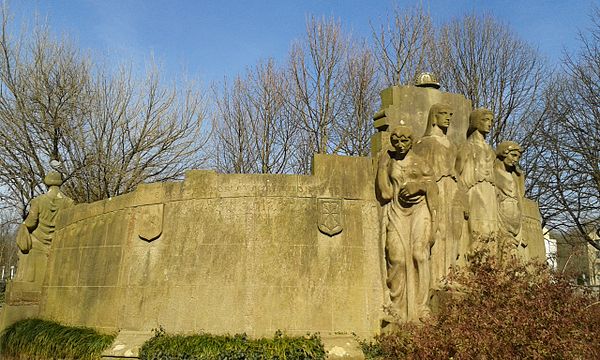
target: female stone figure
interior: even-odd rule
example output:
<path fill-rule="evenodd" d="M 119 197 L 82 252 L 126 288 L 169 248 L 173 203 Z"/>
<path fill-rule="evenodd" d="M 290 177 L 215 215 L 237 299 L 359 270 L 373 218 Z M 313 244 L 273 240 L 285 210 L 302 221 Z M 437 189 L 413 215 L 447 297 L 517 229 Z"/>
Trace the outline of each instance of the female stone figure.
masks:
<path fill-rule="evenodd" d="M 517 143 L 510 141 L 505 141 L 498 145 L 496 153 L 497 158 L 495 162 L 494 171 L 496 187 L 496 192 L 498 208 L 498 215 L 500 230 L 500 236 L 503 244 L 510 245 L 514 248 L 525 248 L 527 245 L 521 236 L 522 218 L 522 204 L 524 196 L 524 177 L 523 172 L 518 165 L 522 152 L 521 148 Z"/>
<path fill-rule="evenodd" d="M 471 249 L 493 241 L 498 231 L 496 197 L 493 172 L 495 153 L 485 139 L 490 130 L 493 117 L 492 112 L 486 109 L 477 109 L 471 112 L 469 119 L 470 124 L 467 134 L 467 141 L 459 147 L 456 164 L 456 168 L 459 179 L 459 187 L 466 193 L 468 209 L 464 216 L 468 218 L 469 236 L 462 240 L 460 252 L 464 254 Z M 494 247 L 489 248 L 494 251 Z"/>
<path fill-rule="evenodd" d="M 393 150 L 385 150 L 380 154 L 376 181 L 380 196 L 384 203 L 384 229 L 387 276 L 386 282 L 389 290 L 392 310 L 401 321 L 414 320 L 429 316 L 428 300 L 430 281 L 429 256 L 433 241 L 432 232 L 435 228 L 437 204 L 437 190 L 431 169 L 422 158 L 411 151 L 413 141 L 412 130 L 406 126 L 400 125 L 392 129 L 390 139 Z"/>
<path fill-rule="evenodd" d="M 435 104 L 430 107 L 427 125 L 424 136 L 415 144 L 414 151 L 422 157 L 432 169 L 439 193 L 439 210 L 438 214 L 439 230 L 437 234 L 433 234 L 436 239 L 431 251 L 431 263 L 432 287 L 439 287 L 441 279 L 447 275 L 450 266 L 455 265 L 458 254 L 458 241 L 462 230 L 463 216 L 461 203 L 457 196 L 457 179 L 455 169 L 458 147 L 450 141 L 447 136 L 448 129 L 453 115 L 453 110 L 447 104 Z"/>

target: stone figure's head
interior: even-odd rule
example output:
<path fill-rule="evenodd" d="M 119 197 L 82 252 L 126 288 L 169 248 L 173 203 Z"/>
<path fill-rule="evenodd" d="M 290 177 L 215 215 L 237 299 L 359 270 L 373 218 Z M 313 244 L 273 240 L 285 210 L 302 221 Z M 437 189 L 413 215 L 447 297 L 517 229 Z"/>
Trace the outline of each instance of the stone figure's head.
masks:
<path fill-rule="evenodd" d="M 497 146 L 496 153 L 497 158 L 504 163 L 507 169 L 513 168 L 517 167 L 518 163 L 523 151 L 520 145 L 512 141 L 506 141 L 501 143 Z"/>
<path fill-rule="evenodd" d="M 484 108 L 480 108 L 472 111 L 469 117 L 469 128 L 467 136 L 477 130 L 484 136 L 488 134 L 491 128 L 493 120 L 493 113 L 489 110 Z"/>
<path fill-rule="evenodd" d="M 405 125 L 397 125 L 391 129 L 390 142 L 396 151 L 401 154 L 406 154 L 411 149 L 413 141 L 413 136 L 411 128 Z"/>
<path fill-rule="evenodd" d="M 48 187 L 53 186 L 61 186 L 63 182 L 62 176 L 59 172 L 55 171 L 51 171 L 47 173 L 47 174 L 44 178 L 44 182 Z"/>
<path fill-rule="evenodd" d="M 428 116 L 428 122 L 427 127 L 425 132 L 425 136 L 430 135 L 434 127 L 436 126 L 442 129 L 443 132 L 446 133 L 451 121 L 453 114 L 453 110 L 449 105 L 440 103 L 436 103 L 430 107 L 430 110 Z"/>

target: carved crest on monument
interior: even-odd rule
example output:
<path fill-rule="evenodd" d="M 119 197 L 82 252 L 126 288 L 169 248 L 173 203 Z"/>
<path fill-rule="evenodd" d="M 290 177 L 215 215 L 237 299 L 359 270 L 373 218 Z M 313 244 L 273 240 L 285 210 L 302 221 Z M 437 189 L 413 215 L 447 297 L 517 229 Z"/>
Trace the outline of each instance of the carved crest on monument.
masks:
<path fill-rule="evenodd" d="M 342 221 L 342 201 L 339 199 L 318 199 L 318 213 L 319 211 L 318 227 L 321 232 L 329 236 L 333 236 L 339 234 L 343 230 Z"/>
<path fill-rule="evenodd" d="M 136 220 L 136 232 L 141 239 L 150 242 L 157 239 L 162 234 L 163 226 L 163 210 L 164 204 L 156 204 L 140 207 L 137 209 Z"/>

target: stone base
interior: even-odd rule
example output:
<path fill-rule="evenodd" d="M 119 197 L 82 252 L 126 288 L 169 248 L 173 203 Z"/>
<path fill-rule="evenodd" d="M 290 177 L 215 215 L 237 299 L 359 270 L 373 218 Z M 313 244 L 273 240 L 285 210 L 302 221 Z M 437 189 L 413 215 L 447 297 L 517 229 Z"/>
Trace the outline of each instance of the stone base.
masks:
<path fill-rule="evenodd" d="M 6 290 L 6 303 L 13 305 L 34 304 L 38 304 L 40 300 L 41 296 L 41 285 L 33 282 L 11 281 L 7 283 Z"/>
<path fill-rule="evenodd" d="M 323 336 L 322 339 L 326 352 L 328 360 L 336 360 L 340 359 L 349 360 L 364 360 L 365 357 L 357 341 L 353 336 L 345 335 L 336 335 L 334 336 Z"/>
<path fill-rule="evenodd" d="M 0 310 L 0 332 L 18 321 L 23 320 L 29 318 L 34 318 L 38 317 L 39 313 L 39 304 L 27 304 L 17 305 L 5 304 Z"/>
<path fill-rule="evenodd" d="M 102 359 L 138 359 L 140 348 L 144 343 L 154 335 L 150 332 L 124 331 L 120 331 L 110 348 L 103 352 Z"/>

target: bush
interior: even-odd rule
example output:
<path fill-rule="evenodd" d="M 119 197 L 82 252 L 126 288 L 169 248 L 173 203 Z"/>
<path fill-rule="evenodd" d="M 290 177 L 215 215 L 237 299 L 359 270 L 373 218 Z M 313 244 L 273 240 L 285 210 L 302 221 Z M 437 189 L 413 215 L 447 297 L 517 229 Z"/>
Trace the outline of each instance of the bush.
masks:
<path fill-rule="evenodd" d="M 249 339 L 246 334 L 228 335 L 218 335 L 202 334 L 186 336 L 182 335 L 168 335 L 161 329 L 156 332 L 155 336 L 146 342 L 142 347 L 139 354 L 140 360 L 197 360 L 232 360 L 285 359 L 289 360 L 314 359 L 325 359 L 325 352 L 324 347 L 318 335 L 311 335 L 307 337 L 289 337 L 278 331 L 273 339 Z"/>
<path fill-rule="evenodd" d="M 50 360 L 55 359 L 69 359 L 88 360 L 99 359 L 102 352 L 112 344 L 115 335 L 100 334 L 94 330 L 89 328 L 64 326 L 55 322 L 37 319 L 27 319 L 18 322 L 5 329 L 0 336 L 0 353 L 2 359 L 25 359 L 29 360 L 38 359 Z"/>
<path fill-rule="evenodd" d="M 440 306 L 438 315 L 423 324 L 405 324 L 401 326 L 399 332 L 381 336 L 377 339 L 385 358 L 392 359 L 600 359 L 600 303 L 593 295 L 575 286 L 551 271 L 543 264 L 531 262 L 523 264 L 513 257 L 501 262 L 482 249 L 473 255 L 467 267 L 452 272 L 449 277 L 447 290 L 451 295 Z"/>

